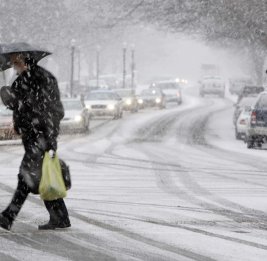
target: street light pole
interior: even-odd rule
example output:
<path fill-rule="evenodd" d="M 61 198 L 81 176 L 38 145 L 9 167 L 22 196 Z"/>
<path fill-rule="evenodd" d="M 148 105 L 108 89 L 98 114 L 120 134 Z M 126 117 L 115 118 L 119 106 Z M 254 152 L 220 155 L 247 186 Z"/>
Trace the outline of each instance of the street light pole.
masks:
<path fill-rule="evenodd" d="M 81 58 L 80 49 L 76 50 L 78 51 L 78 84 L 80 85 L 81 71 Z"/>
<path fill-rule="evenodd" d="M 74 61 L 75 45 L 75 41 L 73 38 L 71 41 L 71 72 L 70 87 L 70 97 L 74 96 L 73 95 L 74 81 Z"/>
<path fill-rule="evenodd" d="M 133 44 L 131 47 L 131 85 L 132 93 L 134 92 L 135 78 L 135 47 Z"/>
<path fill-rule="evenodd" d="M 127 44 L 125 43 L 123 43 L 123 86 L 121 87 L 125 88 L 126 86 L 126 54 L 127 48 L 126 50 Z"/>
<path fill-rule="evenodd" d="M 99 89 L 99 85 L 100 69 L 100 46 L 97 46 L 96 49 L 96 74 L 97 86 Z"/>

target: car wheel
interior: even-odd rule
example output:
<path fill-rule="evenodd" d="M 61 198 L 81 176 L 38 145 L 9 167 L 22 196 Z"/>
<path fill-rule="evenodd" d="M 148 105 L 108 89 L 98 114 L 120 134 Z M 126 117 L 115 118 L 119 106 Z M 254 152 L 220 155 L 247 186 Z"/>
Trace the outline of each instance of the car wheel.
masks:
<path fill-rule="evenodd" d="M 239 132 L 238 133 L 236 129 L 235 132 L 235 137 L 237 140 L 241 140 L 242 138 L 241 134 Z"/>
<path fill-rule="evenodd" d="M 254 147 L 254 139 L 253 141 L 252 137 L 248 137 L 247 140 L 247 148 L 250 149 Z"/>
<path fill-rule="evenodd" d="M 260 148 L 262 148 L 262 143 L 260 141 L 258 144 L 257 142 L 257 147 Z"/>
<path fill-rule="evenodd" d="M 117 113 L 116 112 L 113 116 L 112 120 L 117 120 L 119 118 Z"/>
<path fill-rule="evenodd" d="M 84 128 L 84 132 L 87 133 L 89 132 L 89 123 L 87 124 L 85 124 Z"/>

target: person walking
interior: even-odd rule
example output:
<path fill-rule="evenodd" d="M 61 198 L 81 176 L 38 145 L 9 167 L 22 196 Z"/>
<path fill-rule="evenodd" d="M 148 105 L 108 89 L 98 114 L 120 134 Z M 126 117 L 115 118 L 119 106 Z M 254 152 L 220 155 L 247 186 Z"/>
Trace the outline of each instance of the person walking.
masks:
<path fill-rule="evenodd" d="M 60 99 L 60 95 L 56 78 L 49 72 L 43 68 L 37 65 L 37 63 L 31 55 L 24 53 L 14 53 L 10 55 L 10 61 L 18 76 L 11 86 L 10 92 L 11 101 L 7 107 L 13 111 L 13 119 L 15 132 L 21 136 L 25 152 L 19 171 L 17 188 L 10 203 L 7 207 L 0 215 L 0 227 L 10 230 L 14 221 L 22 207 L 29 193 L 38 193 L 38 188 L 41 175 L 42 162 L 44 155 L 47 151 L 54 153 L 57 151 L 57 139 L 59 132 L 60 121 L 64 116 L 64 110 Z M 45 230 L 61 228 L 67 228 L 71 226 L 67 209 L 63 199 L 59 199 L 52 201 L 44 201 L 45 206 L 49 213 L 50 219 L 47 223 L 38 227 L 39 230 Z M 39 171 L 39 175 L 35 174 Z"/>

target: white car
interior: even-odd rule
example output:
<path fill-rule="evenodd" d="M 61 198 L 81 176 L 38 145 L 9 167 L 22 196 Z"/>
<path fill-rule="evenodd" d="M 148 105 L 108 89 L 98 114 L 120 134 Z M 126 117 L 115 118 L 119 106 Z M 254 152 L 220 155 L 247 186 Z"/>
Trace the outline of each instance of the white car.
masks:
<path fill-rule="evenodd" d="M 15 139 L 19 137 L 15 132 L 14 130 L 13 123 L 13 113 L 12 111 L 7 109 L 5 106 L 1 105 L 0 106 L 0 139 Z"/>
<path fill-rule="evenodd" d="M 241 112 L 236 122 L 235 134 L 236 138 L 236 139 L 240 139 L 245 140 L 246 136 L 246 133 L 248 129 L 250 121 L 252 107 L 250 106 L 245 106 L 241 111 Z"/>
<path fill-rule="evenodd" d="M 107 116 L 112 118 L 115 119 L 121 118 L 123 114 L 123 103 L 122 98 L 118 96 L 118 94 L 113 91 L 105 90 L 97 90 L 95 91 L 91 91 L 84 101 L 86 107 L 89 111 L 91 117 Z"/>
<path fill-rule="evenodd" d="M 89 112 L 88 110 L 82 103 L 79 99 L 63 99 L 62 101 L 64 109 L 65 114 L 60 126 L 61 130 L 62 133 L 72 131 L 74 132 L 77 131 L 87 132 L 89 129 Z"/>
<path fill-rule="evenodd" d="M 203 97 L 207 94 L 214 94 L 218 95 L 223 98 L 225 95 L 225 84 L 220 77 L 214 76 L 208 76 L 210 77 L 205 77 L 201 83 L 200 92 L 200 96 Z"/>

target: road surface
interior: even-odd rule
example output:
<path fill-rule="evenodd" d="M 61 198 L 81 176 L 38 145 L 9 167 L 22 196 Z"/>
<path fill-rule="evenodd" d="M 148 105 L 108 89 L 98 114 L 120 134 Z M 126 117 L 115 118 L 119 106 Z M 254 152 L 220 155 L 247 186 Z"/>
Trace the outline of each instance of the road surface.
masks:
<path fill-rule="evenodd" d="M 48 215 L 39 196 L 30 196 L 10 232 L 0 231 L 0 260 L 181 260 L 267 260 L 267 172 L 267 153 L 266 149 L 256 150 L 248 150 L 243 142 L 235 140 L 232 122 L 233 107 L 231 100 L 212 97 L 201 99 L 189 91 L 182 106 L 171 105 L 165 110 L 146 110 L 136 114 L 128 114 L 122 119 L 115 121 L 106 121 L 94 128 L 89 135 L 66 136 L 60 137 L 59 154 L 70 165 L 74 187 L 69 191 L 66 203 L 70 212 L 72 227 L 68 230 L 41 232 L 36 229 L 39 224 L 47 221 Z M 16 176 L 23 153 L 22 146 L 8 146 L 2 144 L 0 152 L 0 206 L 3 210 L 10 200 L 16 184 Z"/>

